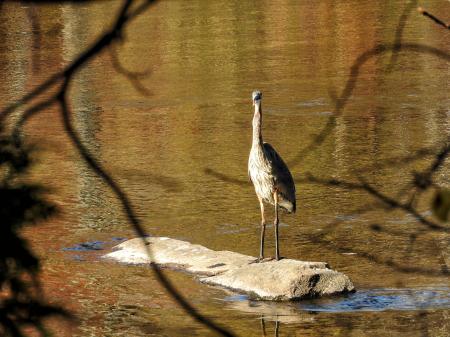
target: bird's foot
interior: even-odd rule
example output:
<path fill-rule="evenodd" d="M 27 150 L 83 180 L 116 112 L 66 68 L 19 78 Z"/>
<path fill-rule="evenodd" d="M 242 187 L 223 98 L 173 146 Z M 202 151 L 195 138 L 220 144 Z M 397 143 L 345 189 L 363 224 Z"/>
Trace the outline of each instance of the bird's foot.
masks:
<path fill-rule="evenodd" d="M 256 263 L 260 263 L 272 261 L 276 258 L 272 257 L 268 257 L 264 258 L 265 257 L 260 257 L 250 262 L 250 264 Z"/>
<path fill-rule="evenodd" d="M 261 257 L 257 258 L 256 259 L 249 262 L 249 264 L 259 263 L 263 260 L 262 259 Z"/>

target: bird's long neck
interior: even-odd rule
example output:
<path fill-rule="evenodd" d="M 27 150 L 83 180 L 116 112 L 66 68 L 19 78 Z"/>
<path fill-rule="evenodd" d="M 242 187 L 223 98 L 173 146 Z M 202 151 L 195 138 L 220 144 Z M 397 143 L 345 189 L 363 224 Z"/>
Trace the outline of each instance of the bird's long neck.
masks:
<path fill-rule="evenodd" d="M 256 147 L 261 146 L 263 141 L 262 138 L 261 128 L 262 120 L 262 116 L 261 101 L 256 101 L 254 107 L 255 105 L 255 110 L 252 125 L 253 123 L 253 134 L 252 147 Z"/>

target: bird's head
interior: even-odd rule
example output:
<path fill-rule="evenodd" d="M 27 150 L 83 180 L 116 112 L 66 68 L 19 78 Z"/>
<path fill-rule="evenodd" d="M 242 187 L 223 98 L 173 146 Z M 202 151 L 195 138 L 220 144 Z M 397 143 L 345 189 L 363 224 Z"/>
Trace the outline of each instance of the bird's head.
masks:
<path fill-rule="evenodd" d="M 256 91 L 253 91 L 252 95 L 252 99 L 253 105 L 254 105 L 260 102 L 262 98 L 262 93 L 258 90 L 254 90 Z"/>

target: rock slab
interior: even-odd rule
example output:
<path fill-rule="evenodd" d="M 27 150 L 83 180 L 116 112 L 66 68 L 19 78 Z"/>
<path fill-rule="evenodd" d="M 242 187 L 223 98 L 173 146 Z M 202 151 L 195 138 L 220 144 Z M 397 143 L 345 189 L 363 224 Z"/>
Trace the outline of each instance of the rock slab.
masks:
<path fill-rule="evenodd" d="M 342 294 L 355 291 L 353 284 L 345 274 L 332 270 L 325 262 L 310 262 L 288 259 L 255 263 L 255 257 L 245 255 L 229 251 L 214 251 L 203 246 L 165 237 L 147 237 L 144 245 L 143 239 L 137 238 L 126 241 L 113 248 L 116 250 L 102 257 L 129 264 L 144 264 L 155 263 L 159 265 L 189 272 L 197 275 L 202 283 L 223 287 L 246 294 L 255 299 L 279 301 L 297 300 L 308 298 Z M 151 260 L 147 253 L 148 247 L 151 254 Z"/>

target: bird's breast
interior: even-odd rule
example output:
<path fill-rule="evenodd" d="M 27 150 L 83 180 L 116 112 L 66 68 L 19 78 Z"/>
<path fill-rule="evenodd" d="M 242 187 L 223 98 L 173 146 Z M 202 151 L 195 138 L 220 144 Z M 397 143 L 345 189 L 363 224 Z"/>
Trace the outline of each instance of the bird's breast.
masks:
<path fill-rule="evenodd" d="M 274 179 L 271 170 L 270 165 L 262 158 L 256 154 L 251 152 L 250 154 L 248 166 L 249 174 L 251 180 L 254 186 L 256 194 L 267 202 L 272 203 L 274 202 L 273 198 L 274 186 Z"/>

